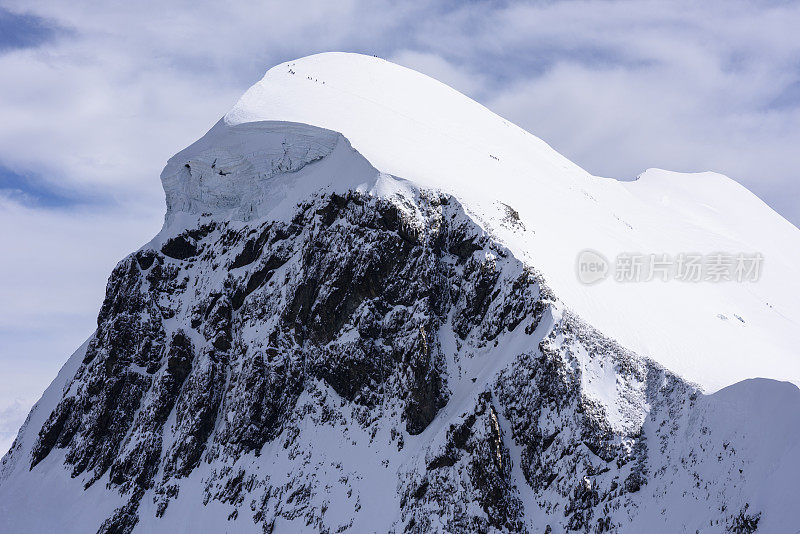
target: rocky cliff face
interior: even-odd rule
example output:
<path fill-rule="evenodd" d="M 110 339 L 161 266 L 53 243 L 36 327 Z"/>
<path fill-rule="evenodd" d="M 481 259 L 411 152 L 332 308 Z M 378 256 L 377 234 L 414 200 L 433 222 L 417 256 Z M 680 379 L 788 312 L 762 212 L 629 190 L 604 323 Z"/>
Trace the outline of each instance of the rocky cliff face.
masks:
<path fill-rule="evenodd" d="M 564 532 L 704 531 L 754 532 L 766 515 L 755 489 L 770 474 L 744 418 L 730 419 L 728 394 L 719 401 L 602 335 L 562 306 L 532 265 L 521 262 L 471 218 L 456 198 L 377 173 L 339 135 L 312 127 L 272 125 L 227 130 L 223 142 L 204 142 L 174 157 L 164 174 L 170 212 L 161 236 L 119 263 L 110 278 L 94 335 L 50 402 L 36 407 L 41 424 L 28 423 L 2 465 L 0 501 L 22 481 L 47 475 L 70 477 L 83 488 L 69 490 L 108 495 L 114 504 L 82 524 L 84 531 L 115 533 L 166 531 L 178 524 L 214 531 Z M 298 197 L 276 185 L 306 180 L 316 185 L 333 176 L 347 175 L 340 188 L 314 188 Z M 258 129 L 260 150 L 244 150 Z M 507 225 L 521 225 L 508 206 Z M 784 402 L 798 407 L 795 392 Z M 93 507 L 88 497 L 77 506 Z"/>

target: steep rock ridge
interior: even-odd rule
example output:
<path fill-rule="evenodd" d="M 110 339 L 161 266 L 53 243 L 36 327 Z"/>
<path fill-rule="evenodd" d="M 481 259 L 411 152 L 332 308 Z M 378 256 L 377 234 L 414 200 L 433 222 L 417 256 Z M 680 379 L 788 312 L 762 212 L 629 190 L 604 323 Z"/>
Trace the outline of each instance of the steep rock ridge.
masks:
<path fill-rule="evenodd" d="M 403 211 L 411 206 L 352 192 L 342 196 L 335 193 L 301 204 L 289 223 L 272 221 L 234 231 L 229 223 L 202 216 L 197 227 L 165 239 L 160 251 L 147 247 L 121 262 L 112 274 L 95 333 L 80 367 L 40 432 L 29 461 L 32 470 L 55 449 L 66 449 L 65 462 L 87 487 L 100 480 L 131 498 L 99 531 L 129 531 L 136 523 L 136 509 L 145 492 L 152 490 L 160 516 L 180 490 L 178 480 L 188 476 L 202 460 L 223 462 L 250 453 L 259 455 L 264 445 L 282 435 L 300 432 L 286 423 L 297 416 L 299 398 L 310 390 L 334 396 L 358 408 L 352 424 L 391 423 L 392 442 L 424 431 L 447 400 L 446 367 L 437 336 L 453 305 L 455 291 L 461 303 L 451 321 L 462 336 L 477 329 L 479 345 L 514 327 L 538 305 L 536 278 L 523 270 L 498 300 L 500 275 L 494 260 L 474 256 L 489 243 L 454 200 L 437 193 L 418 193 L 416 218 Z M 488 319 L 487 310 L 504 302 Z M 384 417 L 390 407 L 397 415 Z"/>

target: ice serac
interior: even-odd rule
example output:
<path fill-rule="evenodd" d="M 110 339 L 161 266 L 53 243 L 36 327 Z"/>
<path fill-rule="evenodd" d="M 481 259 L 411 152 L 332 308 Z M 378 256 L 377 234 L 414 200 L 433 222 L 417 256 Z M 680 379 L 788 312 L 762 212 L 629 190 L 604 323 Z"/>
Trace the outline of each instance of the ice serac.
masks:
<path fill-rule="evenodd" d="M 794 303 L 771 285 L 784 279 L 783 292 L 798 295 L 786 270 L 794 252 L 784 250 L 733 214 L 741 209 L 776 239 L 792 243 L 798 233 L 746 191 L 720 175 L 687 176 L 652 170 L 630 185 L 592 177 L 541 142 L 441 83 L 379 59 L 349 54 L 323 54 L 277 66 L 199 141 L 171 158 L 161 176 L 168 202 L 164 228 L 152 241 L 120 262 L 111 275 L 94 334 L 71 358 L 30 415 L 0 467 L 0 528 L 16 533 L 61 532 L 525 532 L 791 532 L 800 522 L 795 481 L 800 479 L 800 390 L 790 382 L 748 379 L 708 395 L 684 374 L 717 369 L 712 385 L 742 374 L 796 376 L 786 351 L 796 342 Z M 573 282 L 573 256 L 588 245 L 608 254 L 615 247 L 755 247 L 769 257 L 771 276 L 748 288 L 599 285 L 599 293 Z M 720 310 L 743 319 L 721 322 Z"/>
<path fill-rule="evenodd" d="M 334 187 L 343 190 L 375 181 L 378 173 L 365 159 L 354 151 L 347 140 L 339 133 L 308 125 L 275 121 L 262 121 L 231 125 L 221 120 L 202 138 L 170 159 L 161 175 L 166 197 L 168 224 L 179 213 L 196 216 L 202 213 L 242 221 L 267 217 L 279 218 L 310 193 Z M 312 172 L 304 168 L 315 163 L 319 163 Z"/>

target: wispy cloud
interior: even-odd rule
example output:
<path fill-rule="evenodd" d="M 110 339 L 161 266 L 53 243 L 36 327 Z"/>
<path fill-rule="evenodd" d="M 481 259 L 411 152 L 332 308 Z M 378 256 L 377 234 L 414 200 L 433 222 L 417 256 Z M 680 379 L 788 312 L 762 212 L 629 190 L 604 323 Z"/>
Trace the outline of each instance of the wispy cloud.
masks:
<path fill-rule="evenodd" d="M 111 203 L 109 199 L 102 196 L 104 192 L 95 190 L 82 190 L 74 188 L 65 188 L 50 180 L 45 180 L 35 175 L 18 173 L 7 168 L 0 163 L 0 195 L 8 200 L 31 207 L 48 208 L 56 209 L 60 208 L 65 209 L 80 206 Z"/>

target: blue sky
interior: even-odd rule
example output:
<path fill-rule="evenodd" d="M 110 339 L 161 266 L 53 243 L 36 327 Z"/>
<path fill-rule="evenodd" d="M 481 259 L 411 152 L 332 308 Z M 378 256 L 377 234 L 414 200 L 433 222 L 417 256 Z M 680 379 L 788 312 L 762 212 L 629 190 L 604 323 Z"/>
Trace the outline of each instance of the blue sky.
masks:
<path fill-rule="evenodd" d="M 0 7 L 0 52 L 11 50 L 37 47 L 53 39 L 60 31 L 59 27 L 38 16 L 10 11 Z"/>
<path fill-rule="evenodd" d="M 91 333 L 107 276 L 116 261 L 148 241 L 161 227 L 164 203 L 158 175 L 167 158 L 202 135 L 272 65 L 316 52 L 341 50 L 375 54 L 439 78 L 540 137 L 593 174 L 630 180 L 650 166 L 682 171 L 718 170 L 745 185 L 797 226 L 800 222 L 800 73 L 800 4 L 792 2 L 575 0 L 547 2 L 319 1 L 213 3 L 180 1 L 105 2 L 40 0 L 0 0 L 0 246 L 4 252 L 0 270 L 0 420 L 0 446 L 69 354 Z"/>

